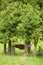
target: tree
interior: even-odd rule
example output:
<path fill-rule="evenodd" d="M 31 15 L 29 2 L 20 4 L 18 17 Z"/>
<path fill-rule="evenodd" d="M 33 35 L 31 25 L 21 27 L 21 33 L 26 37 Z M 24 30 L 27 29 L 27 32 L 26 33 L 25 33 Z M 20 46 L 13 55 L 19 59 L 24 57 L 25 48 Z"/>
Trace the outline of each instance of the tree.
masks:
<path fill-rule="evenodd" d="M 39 11 L 30 5 L 29 4 L 25 5 L 25 9 L 24 8 L 22 12 L 23 13 L 20 19 L 21 19 L 22 23 L 21 23 L 18 25 L 17 30 L 18 31 L 17 34 L 18 36 L 20 36 L 25 39 L 27 42 L 32 40 L 32 34 L 35 35 L 35 37 L 36 39 L 34 39 L 35 43 L 34 43 L 36 47 L 36 44 L 37 44 L 37 38 L 35 33 L 38 33 L 36 32 L 34 33 L 34 31 L 36 31 L 37 28 L 41 27 L 39 26 L 39 24 L 41 21 L 40 21 L 40 12 Z M 33 33 L 34 33 L 34 34 Z M 38 35 L 37 36 L 38 36 Z"/>
<path fill-rule="evenodd" d="M 43 3 L 43 0 L 42 1 L 39 1 L 39 0 L 32 0 L 30 1 L 30 0 L 8 0 L 6 1 L 6 0 L 0 0 L 0 4 L 1 6 L 0 6 L 0 34 L 2 35 L 2 38 L 1 38 L 1 36 L 0 36 L 0 39 L 4 39 L 5 43 L 7 39 L 7 43 L 9 41 L 8 45 L 9 44 L 9 54 L 11 54 L 11 38 L 15 37 L 16 36 L 17 38 L 19 37 L 19 38 L 23 38 L 23 40 L 27 41 L 25 43 L 29 41 L 31 42 L 32 39 L 35 41 L 35 45 L 36 45 L 37 37 L 38 37 L 39 32 L 38 32 L 37 37 L 35 37 L 36 36 L 37 31 L 36 31 L 40 27 L 39 31 L 40 30 L 40 33 L 42 30 L 40 30 L 42 27 L 43 26 L 43 15 L 42 15 L 43 9 L 42 8 L 43 8 L 43 4 L 42 3 Z M 41 2 L 41 5 L 42 5 L 40 8 L 40 2 Z M 36 38 L 34 39 L 34 37 Z M 2 4 L 2 3 L 4 3 Z M 35 3 L 33 4 L 33 3 Z M 3 36 L 3 35 L 5 35 Z M 3 37 L 5 37 L 3 38 Z M 5 5 L 6 5 L 6 6 Z M 5 6 L 5 7 L 4 7 Z M 42 33 L 41 33 L 42 34 Z M 40 35 L 39 35 L 40 36 Z M 5 39 L 6 38 L 6 39 Z"/>
<path fill-rule="evenodd" d="M 9 50 L 9 54 L 11 54 L 11 42 L 10 38 L 16 35 L 16 34 L 15 30 L 18 24 L 22 22 L 19 20 L 19 18 L 21 15 L 20 11 L 21 13 L 21 5 L 19 6 L 20 3 L 16 2 L 16 3 L 13 4 L 13 3 L 8 6 L 7 9 L 1 12 L 0 13 L 1 18 L 0 19 L 0 33 L 1 33 L 6 37 L 9 42 L 8 45 L 9 43 L 8 52 Z M 12 6 L 12 7 L 11 8 L 11 6 Z M 3 15 L 3 16 L 2 17 L 2 15 Z M 1 28 L 1 26 L 2 26 L 2 27 Z M 3 38 L 3 37 L 2 36 L 2 38 Z"/>

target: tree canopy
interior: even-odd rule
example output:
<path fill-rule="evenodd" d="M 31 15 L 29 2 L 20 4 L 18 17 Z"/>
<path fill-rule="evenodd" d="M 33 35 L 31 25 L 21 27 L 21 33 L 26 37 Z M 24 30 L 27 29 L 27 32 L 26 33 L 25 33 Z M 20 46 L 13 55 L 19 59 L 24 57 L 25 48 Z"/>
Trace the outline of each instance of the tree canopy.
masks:
<path fill-rule="evenodd" d="M 8 1 L 4 0 L 0 0 L 0 40 L 4 39 L 2 40 L 8 40 L 10 38 L 14 38 L 12 37 L 16 36 L 16 38 L 21 37 L 24 39 L 28 39 L 26 38 L 31 39 L 35 36 L 36 38 L 36 34 L 37 35 L 41 36 L 38 34 L 43 34 L 43 13 L 42 15 L 43 11 L 43 0 L 6 0 Z M 34 4 L 33 5 L 33 3 L 34 3 Z"/>

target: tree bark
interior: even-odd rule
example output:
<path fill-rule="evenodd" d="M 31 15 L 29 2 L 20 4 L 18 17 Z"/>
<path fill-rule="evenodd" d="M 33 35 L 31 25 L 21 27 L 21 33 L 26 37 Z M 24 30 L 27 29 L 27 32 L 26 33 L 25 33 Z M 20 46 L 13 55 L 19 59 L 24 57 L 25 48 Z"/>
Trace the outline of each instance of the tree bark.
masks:
<path fill-rule="evenodd" d="M 4 54 L 6 54 L 6 42 L 4 45 Z"/>
<path fill-rule="evenodd" d="M 38 55 L 37 54 L 37 44 L 35 45 L 34 43 L 34 56 Z"/>
<path fill-rule="evenodd" d="M 27 57 L 28 53 L 28 44 L 25 44 L 25 54 Z"/>
<path fill-rule="evenodd" d="M 29 43 L 28 46 L 28 55 L 31 51 L 31 43 Z"/>
<path fill-rule="evenodd" d="M 35 38 L 34 41 L 34 55 L 36 58 L 37 52 L 37 48 L 38 38 Z"/>
<path fill-rule="evenodd" d="M 15 48 L 13 44 L 11 47 L 11 54 L 14 55 L 15 53 Z"/>
<path fill-rule="evenodd" d="M 8 54 L 11 54 L 11 40 L 9 38 L 8 49 Z"/>

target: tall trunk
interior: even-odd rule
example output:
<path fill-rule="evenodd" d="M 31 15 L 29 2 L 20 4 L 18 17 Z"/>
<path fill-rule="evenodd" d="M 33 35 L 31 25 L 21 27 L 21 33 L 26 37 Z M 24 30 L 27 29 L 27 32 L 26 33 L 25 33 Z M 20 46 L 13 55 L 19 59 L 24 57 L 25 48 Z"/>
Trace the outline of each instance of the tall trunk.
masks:
<path fill-rule="evenodd" d="M 8 54 L 11 54 L 11 40 L 9 38 L 8 49 Z"/>
<path fill-rule="evenodd" d="M 37 44 L 34 44 L 34 56 L 38 55 L 37 54 Z"/>
<path fill-rule="evenodd" d="M 37 48 L 38 38 L 34 38 L 34 56 L 38 55 L 37 54 Z"/>
<path fill-rule="evenodd" d="M 31 43 L 29 43 L 28 46 L 28 53 L 32 52 L 31 51 Z"/>
<path fill-rule="evenodd" d="M 6 54 L 6 42 L 4 45 L 4 54 Z"/>
<path fill-rule="evenodd" d="M 14 55 L 15 53 L 15 48 L 13 44 L 11 47 L 11 54 Z"/>
<path fill-rule="evenodd" d="M 27 57 L 28 53 L 28 44 L 25 44 L 25 54 Z"/>

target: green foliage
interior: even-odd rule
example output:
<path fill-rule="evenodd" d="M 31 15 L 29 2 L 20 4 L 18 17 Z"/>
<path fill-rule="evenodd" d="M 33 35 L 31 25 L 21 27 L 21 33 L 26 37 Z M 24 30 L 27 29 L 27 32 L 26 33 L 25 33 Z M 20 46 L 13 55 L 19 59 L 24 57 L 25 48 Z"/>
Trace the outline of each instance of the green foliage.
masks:
<path fill-rule="evenodd" d="M 31 42 L 31 39 L 35 39 L 34 38 L 37 34 L 38 39 L 40 36 L 39 34 L 43 34 L 42 32 L 43 30 L 43 13 L 42 15 L 43 11 L 43 8 L 42 10 L 43 6 L 43 0 L 39 1 L 41 0 L 0 0 L 0 40 L 4 38 L 4 40 L 8 40 L 10 38 L 11 39 L 12 37 L 12 40 L 14 36 L 15 37 L 18 39 L 18 37 L 24 39 L 22 40 L 26 39 L 24 40 L 30 40 Z M 40 8 L 40 1 L 41 3 L 42 6 Z M 6 6 L 5 7 L 5 5 L 6 5 Z"/>

